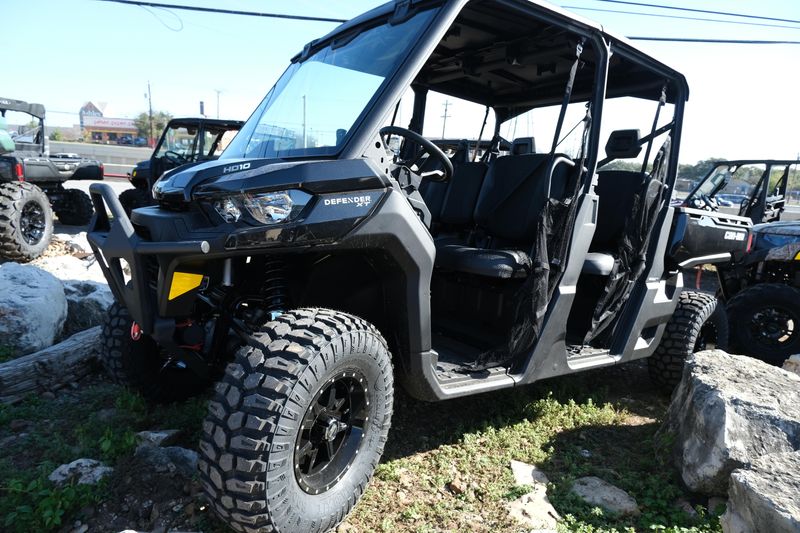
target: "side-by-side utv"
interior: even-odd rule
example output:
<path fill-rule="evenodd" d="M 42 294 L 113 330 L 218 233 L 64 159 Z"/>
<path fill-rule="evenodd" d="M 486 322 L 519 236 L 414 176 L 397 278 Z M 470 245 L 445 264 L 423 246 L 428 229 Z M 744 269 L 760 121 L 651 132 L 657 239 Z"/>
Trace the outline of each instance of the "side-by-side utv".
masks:
<path fill-rule="evenodd" d="M 792 354 L 800 353 L 800 228 L 795 205 L 792 220 L 781 220 L 787 205 L 787 189 L 790 177 L 795 178 L 800 170 L 800 160 L 741 160 L 718 162 L 684 200 L 684 204 L 715 213 L 716 217 L 732 214 L 749 218 L 755 225 L 752 229 L 747 253 L 734 254 L 731 262 L 718 264 L 716 269 L 719 281 L 718 298 L 724 300 L 730 324 L 730 345 L 736 352 L 749 355 L 780 366 Z"/>
<path fill-rule="evenodd" d="M 242 121 L 190 117 L 171 119 L 166 126 L 149 159 L 138 163 L 127 176 L 133 188 L 123 191 L 119 196 L 120 202 L 128 215 L 136 208 L 154 205 L 151 190 L 156 180 L 165 172 L 183 166 L 217 159 L 242 126 Z"/>
<path fill-rule="evenodd" d="M 92 203 L 86 193 L 78 189 L 64 187 L 64 183 L 70 180 L 103 180 L 104 167 L 101 162 L 71 154 L 60 154 L 50 155 L 45 125 L 45 109 L 43 105 L 12 99 L 0 98 L 0 257 L 22 262 L 34 259 L 42 254 L 49 244 L 53 229 L 53 218 L 54 214 L 62 224 L 83 226 L 89 223 L 93 213 Z M 13 122 L 17 122 L 15 130 L 10 128 Z"/>
<path fill-rule="evenodd" d="M 712 297 L 684 291 L 680 267 L 729 258 L 720 250 L 693 251 L 698 216 L 707 232 L 735 234 L 734 242 L 745 248 L 750 225 L 717 217 L 715 213 L 668 206 L 676 173 L 687 86 L 684 76 L 595 25 L 548 5 L 520 0 L 403 1 L 377 7 L 305 46 L 219 159 L 166 174 L 153 186 L 157 206 L 136 209 L 128 218 L 109 187 L 93 184 L 92 196 L 98 215 L 88 237 L 116 298 L 104 329 L 104 362 L 111 375 L 157 401 L 176 399 L 217 383 L 201 440 L 200 476 L 213 508 L 237 531 L 323 532 L 336 526 L 357 502 L 381 457 L 391 420 L 395 382 L 419 399 L 436 401 L 525 385 L 542 379 L 649 357 L 656 384 L 675 385 L 685 358 L 697 348 L 726 342 L 726 324 Z M 441 124 L 425 124 L 446 98 L 466 102 L 447 122 L 478 127 L 490 117 L 481 156 L 447 155 L 429 139 Z M 512 138 L 508 150 L 500 149 L 510 123 L 532 123 L 538 139 Z M 639 171 L 606 171 L 602 167 L 620 158 L 639 161 Z M 454 115 L 460 109 L 475 109 L 475 115 Z M 610 132 L 622 120 L 630 127 Z"/>

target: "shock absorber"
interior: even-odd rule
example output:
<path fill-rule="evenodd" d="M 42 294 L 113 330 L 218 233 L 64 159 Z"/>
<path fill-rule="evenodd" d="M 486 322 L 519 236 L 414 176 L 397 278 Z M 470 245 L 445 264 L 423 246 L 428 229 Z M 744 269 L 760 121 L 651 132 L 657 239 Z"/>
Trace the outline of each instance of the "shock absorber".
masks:
<path fill-rule="evenodd" d="M 286 266 L 284 261 L 278 258 L 270 257 L 266 257 L 264 265 L 264 281 L 262 285 L 261 292 L 267 310 L 271 315 L 271 319 L 275 318 L 284 312 L 287 304 L 287 295 Z"/>

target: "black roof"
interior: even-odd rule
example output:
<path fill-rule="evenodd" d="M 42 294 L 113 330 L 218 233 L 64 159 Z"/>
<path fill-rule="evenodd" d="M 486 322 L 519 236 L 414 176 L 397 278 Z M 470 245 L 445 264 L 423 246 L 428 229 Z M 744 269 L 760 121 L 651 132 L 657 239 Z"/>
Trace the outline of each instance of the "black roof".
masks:
<path fill-rule="evenodd" d="M 217 119 L 213 119 L 201 117 L 183 117 L 170 119 L 167 128 L 176 126 L 197 127 L 201 124 L 208 129 L 215 129 L 216 126 L 220 129 L 240 129 L 244 122 L 239 120 Z"/>
<path fill-rule="evenodd" d="M 19 100 L 4 98 L 0 97 L 0 109 L 3 113 L 7 110 L 23 112 L 41 119 L 45 119 L 45 107 L 41 104 L 33 103 L 29 103 Z"/>
<path fill-rule="evenodd" d="M 434 91 L 492 107 L 502 121 L 534 108 L 557 104 L 561 101 L 570 69 L 574 61 L 579 36 L 588 36 L 581 58 L 586 67 L 591 67 L 596 60 L 590 41 L 609 43 L 613 52 L 606 92 L 609 97 L 631 96 L 653 100 L 660 99 L 662 87 L 667 86 L 667 101 L 672 102 L 689 94 L 684 76 L 640 50 L 627 39 L 611 34 L 595 23 L 581 18 L 550 4 L 536 0 L 417 0 L 411 4 L 420 9 L 440 4 L 465 3 L 454 22 L 425 64 L 416 81 L 420 85 Z M 397 4 L 390 2 L 346 22 L 324 37 L 312 42 L 293 60 L 300 60 L 318 48 L 352 33 L 356 28 L 372 26 L 393 13 Z M 580 68 L 577 74 L 571 101 L 583 101 L 591 99 L 595 68 Z"/>

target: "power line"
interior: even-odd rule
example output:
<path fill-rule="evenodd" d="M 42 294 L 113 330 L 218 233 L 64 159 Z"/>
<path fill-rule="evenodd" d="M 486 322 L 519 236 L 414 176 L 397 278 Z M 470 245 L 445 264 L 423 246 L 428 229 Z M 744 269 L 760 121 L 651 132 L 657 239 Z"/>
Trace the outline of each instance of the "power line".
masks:
<path fill-rule="evenodd" d="M 665 37 L 633 36 L 626 37 L 631 40 L 648 41 L 682 42 L 705 43 L 730 44 L 755 44 L 759 45 L 766 44 L 800 44 L 800 41 L 786 40 L 748 40 L 726 39 L 687 38 Z"/>
<path fill-rule="evenodd" d="M 602 2 L 631 5 L 643 7 L 651 7 L 655 8 L 691 12 L 737 17 L 793 23 L 800 24 L 800 20 L 778 18 L 729 12 L 715 11 L 664 5 L 630 1 L 628 0 L 596 0 Z"/>
<path fill-rule="evenodd" d="M 274 13 L 233 10 L 162 3 L 137 0 L 97 0 L 97 1 L 166 9 L 174 9 L 208 13 L 250 16 L 320 22 L 345 23 L 346 19 L 339 19 Z M 667 37 L 628 36 L 631 40 L 654 41 L 732 44 L 800 44 L 800 41 L 740 40 L 714 39 L 675 38 Z M 775 21 L 795 23 L 800 24 L 800 20 L 784 19 L 734 13 L 712 11 L 644 3 L 633 2 L 625 0 L 596 0 L 602 2 L 606 2 L 684 11 L 714 14 Z M 632 13 L 630 14 L 651 15 L 644 13 Z M 590 9 L 582 8 L 574 7 L 578 9 Z"/>
<path fill-rule="evenodd" d="M 108 2 L 139 6 L 140 7 L 151 7 L 155 8 L 183 10 L 208 13 L 238 15 L 296 20 L 322 22 L 341 23 L 346 22 L 346 19 L 339 19 L 274 13 L 245 11 L 203 7 L 161 3 L 135 0 L 98 0 L 96 1 Z"/>
<path fill-rule="evenodd" d="M 589 8 L 580 6 L 562 5 L 563 8 L 570 9 L 597 12 L 613 13 L 631 15 L 636 15 L 653 17 L 685 20 L 707 22 L 714 22 L 730 24 L 744 25 L 764 27 L 773 27 L 800 30 L 800 26 L 795 26 L 763 23 L 753 22 L 737 21 L 720 19 L 663 14 L 657 13 L 649 13 L 597 8 Z"/>

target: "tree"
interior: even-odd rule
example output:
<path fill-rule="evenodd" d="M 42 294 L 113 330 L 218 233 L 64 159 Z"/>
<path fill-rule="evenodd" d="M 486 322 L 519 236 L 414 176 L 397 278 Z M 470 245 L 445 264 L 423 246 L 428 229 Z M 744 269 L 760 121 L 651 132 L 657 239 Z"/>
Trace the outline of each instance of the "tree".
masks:
<path fill-rule="evenodd" d="M 60 131 L 56 130 L 55 130 L 50 134 L 49 139 L 52 141 L 59 141 L 63 140 L 63 136 Z"/>
<path fill-rule="evenodd" d="M 152 133 L 153 137 L 158 137 L 172 117 L 170 113 L 163 111 L 153 112 L 153 128 Z M 149 116 L 147 112 L 142 112 L 134 119 L 134 123 L 137 129 L 137 133 L 139 137 L 150 138 L 150 127 Z"/>

